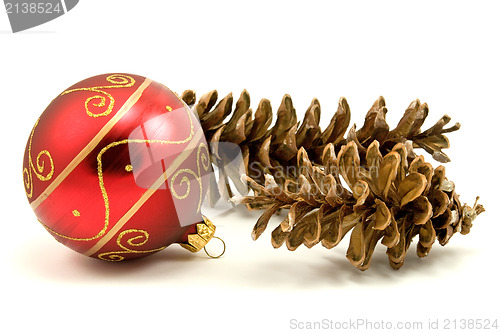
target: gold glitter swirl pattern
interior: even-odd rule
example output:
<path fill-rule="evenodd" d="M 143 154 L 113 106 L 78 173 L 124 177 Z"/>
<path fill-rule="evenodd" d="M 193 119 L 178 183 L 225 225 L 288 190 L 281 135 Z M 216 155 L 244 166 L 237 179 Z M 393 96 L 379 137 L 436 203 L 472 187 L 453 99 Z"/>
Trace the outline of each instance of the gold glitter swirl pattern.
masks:
<path fill-rule="evenodd" d="M 199 213 L 203 199 L 203 193 L 201 166 L 206 171 L 208 171 L 210 166 L 209 159 L 209 154 L 207 146 L 203 142 L 199 144 L 197 151 L 197 167 L 198 175 L 190 169 L 180 169 L 172 176 L 171 181 L 170 189 L 172 194 L 175 198 L 180 200 L 184 199 L 188 197 L 190 193 L 190 183 L 189 179 L 185 174 L 181 179 L 179 184 L 186 183 L 186 193 L 179 195 L 174 187 L 176 178 L 183 173 L 186 173 L 191 175 L 195 178 L 199 185 L 199 195 L 200 197 L 198 202 L 197 211 Z"/>
<path fill-rule="evenodd" d="M 25 186 L 25 191 L 28 198 L 32 198 L 33 192 L 33 187 L 32 178 L 30 173 L 27 168 L 24 168 L 23 171 L 23 178 Z"/>
<path fill-rule="evenodd" d="M 118 237 L 116 242 L 119 247 L 123 249 L 123 251 L 115 251 L 98 254 L 98 258 L 107 261 L 121 261 L 125 259 L 124 254 L 141 254 L 157 252 L 164 249 L 166 246 L 154 249 L 148 250 L 141 250 L 135 249 L 142 246 L 148 242 L 149 238 L 149 234 L 147 231 L 138 229 L 129 229 L 120 233 Z M 134 236 L 127 239 L 125 245 L 123 241 L 125 236 Z"/>
<path fill-rule="evenodd" d="M 112 148 L 121 145 L 131 143 L 139 143 L 152 144 L 156 143 L 163 144 L 181 144 L 190 141 L 194 135 L 194 130 L 192 118 L 189 110 L 185 109 L 190 122 L 190 132 L 186 139 L 176 141 L 168 140 L 159 140 L 137 139 L 126 139 L 110 143 L 106 147 L 102 148 L 97 157 L 97 167 L 98 181 L 104 204 L 105 211 L 104 224 L 101 230 L 94 236 L 82 238 L 67 236 L 57 232 L 44 224 L 44 223 L 40 221 L 48 231 L 60 237 L 76 241 L 91 241 L 101 237 L 105 234 L 109 226 L 110 207 L 109 203 L 109 199 L 104 182 L 102 159 L 103 154 Z"/>
<path fill-rule="evenodd" d="M 190 175 L 194 176 L 197 181 L 201 184 L 201 181 L 195 173 L 190 169 L 180 169 L 172 176 L 171 181 L 171 192 L 174 197 L 178 199 L 184 199 L 189 196 L 190 192 L 190 181 L 188 177 L 187 176 L 183 176 L 179 184 L 186 183 L 186 192 L 180 196 L 177 192 L 174 186 L 175 182 L 175 181 L 180 174 L 185 173 L 192 174 Z M 200 189 L 201 191 L 201 187 L 200 185 Z"/>
<path fill-rule="evenodd" d="M 79 88 L 67 90 L 62 93 L 61 96 L 74 92 L 79 91 L 87 91 L 99 93 L 86 99 L 85 104 L 86 113 L 91 117 L 95 118 L 109 115 L 112 111 L 115 103 L 115 100 L 112 95 L 101 89 L 118 88 L 125 88 L 134 86 L 136 80 L 130 76 L 121 74 L 114 74 L 107 77 L 106 80 L 112 84 L 107 86 L 100 86 L 84 88 Z M 97 108 L 103 108 L 106 104 L 106 100 L 109 100 L 109 104 L 106 110 L 100 113 L 95 113 L 91 112 L 89 108 L 89 104 L 93 101 L 92 105 Z"/>
<path fill-rule="evenodd" d="M 202 141 L 198 147 L 197 154 L 197 165 L 198 173 L 200 180 L 200 199 L 198 205 L 197 211 L 199 212 L 201 207 L 202 199 L 202 187 L 201 180 L 202 174 L 201 176 L 200 162 L 201 160 L 201 167 L 202 165 L 204 171 L 206 172 L 208 171 L 210 167 L 209 152 L 207 147 Z"/>
<path fill-rule="evenodd" d="M 25 185 L 25 190 L 28 198 L 32 198 L 33 192 L 33 172 L 39 180 L 43 181 L 47 181 L 51 180 L 55 170 L 54 164 L 53 160 L 49 151 L 43 150 L 38 153 L 36 160 L 36 168 L 33 162 L 31 155 L 32 145 L 33 136 L 36 128 L 39 122 L 39 118 L 34 126 L 30 135 L 28 146 L 28 167 L 23 168 L 23 177 Z M 50 165 L 50 169 L 48 173 L 44 175 L 45 171 L 46 171 L 45 162 L 40 160 L 44 156 L 49 159 Z"/>

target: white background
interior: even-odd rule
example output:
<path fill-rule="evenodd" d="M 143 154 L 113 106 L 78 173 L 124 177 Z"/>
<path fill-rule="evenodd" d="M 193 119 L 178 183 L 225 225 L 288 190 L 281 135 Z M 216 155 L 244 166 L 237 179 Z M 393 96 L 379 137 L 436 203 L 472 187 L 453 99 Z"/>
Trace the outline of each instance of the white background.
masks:
<path fill-rule="evenodd" d="M 499 5 L 486 1 L 352 1 L 342 4 L 332 1 L 109 1 L 85 0 L 61 18 L 22 33 L 11 34 L 6 14 L 0 13 L 0 59 L 1 165 L 1 208 L 0 329 L 5 332 L 49 331 L 54 332 L 177 332 L 184 329 L 190 332 L 291 332 L 290 321 L 349 320 L 364 318 L 374 321 L 422 321 L 425 328 L 429 319 L 498 319 L 498 188 L 499 76 Z M 413 244 L 404 267 L 398 271 L 390 269 L 382 247 L 375 254 L 370 270 L 361 272 L 351 266 L 345 257 L 348 237 L 334 251 L 318 247 L 288 252 L 285 247 L 275 251 L 270 244 L 270 232 L 279 221 L 273 220 L 269 230 L 255 243 L 249 234 L 260 213 L 247 211 L 242 207 L 214 220 L 218 235 L 226 241 L 227 251 L 223 258 L 211 261 L 203 253 L 191 254 L 175 244 L 160 253 L 138 261 L 113 264 L 90 259 L 59 245 L 37 222 L 25 197 L 21 176 L 23 151 L 33 124 L 52 99 L 69 86 L 89 76 L 113 72 L 136 73 L 163 83 L 175 91 L 194 89 L 200 94 L 216 88 L 222 96 L 232 91 L 237 97 L 244 87 L 250 92 L 254 109 L 261 97 L 270 98 L 276 110 L 284 93 L 290 93 L 300 116 L 315 96 L 322 102 L 322 128 L 326 126 L 341 96 L 345 96 L 351 107 L 353 122 L 361 125 L 367 110 L 380 94 L 387 98 L 389 124 L 394 127 L 407 106 L 415 97 L 431 106 L 425 129 L 446 113 L 463 125 L 459 132 L 448 135 L 453 147 L 446 151 L 453 161 L 447 165 L 447 177 L 455 182 L 462 201 L 472 203 L 478 194 L 487 211 L 476 220 L 469 236 L 455 235 L 445 248 L 435 244 L 428 258 L 418 260 Z"/>

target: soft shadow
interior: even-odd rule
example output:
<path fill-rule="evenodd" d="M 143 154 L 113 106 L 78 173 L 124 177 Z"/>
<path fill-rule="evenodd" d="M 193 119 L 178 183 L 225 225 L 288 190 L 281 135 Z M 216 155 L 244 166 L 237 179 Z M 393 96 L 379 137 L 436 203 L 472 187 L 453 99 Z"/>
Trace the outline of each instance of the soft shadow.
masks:
<path fill-rule="evenodd" d="M 149 256 L 139 259 L 120 262 L 107 262 L 85 256 L 64 248 L 60 244 L 47 245 L 47 240 L 41 238 L 32 241 L 15 254 L 14 262 L 23 275 L 29 278 L 48 280 L 52 282 L 57 281 L 67 283 L 84 283 L 109 280 L 113 282 L 126 281 L 136 278 L 140 281 L 149 282 L 178 275 L 187 274 L 192 268 L 192 263 L 209 260 L 206 256 L 192 253 L 173 244 L 164 250 Z"/>
<path fill-rule="evenodd" d="M 314 258 L 310 261 L 302 259 L 300 261 L 288 258 L 279 262 L 266 262 L 264 258 L 260 264 L 252 267 L 253 272 L 241 273 L 247 276 L 246 285 L 260 288 L 283 289 L 295 288 L 302 289 L 323 289 L 342 288 L 347 286 L 368 287 L 378 286 L 378 287 L 403 285 L 413 283 L 417 280 L 422 283 L 435 281 L 436 277 L 444 278 L 456 276 L 478 253 L 477 249 L 455 246 L 441 247 L 437 243 L 426 258 L 417 258 L 414 246 L 410 247 L 404 265 L 398 270 L 391 268 L 384 250 L 382 248 L 375 252 L 369 270 L 361 271 L 351 265 L 345 256 L 345 252 L 330 250 L 319 258 Z M 260 279 L 250 279 L 252 275 L 259 275 Z M 319 253 L 311 253 L 313 257 Z"/>

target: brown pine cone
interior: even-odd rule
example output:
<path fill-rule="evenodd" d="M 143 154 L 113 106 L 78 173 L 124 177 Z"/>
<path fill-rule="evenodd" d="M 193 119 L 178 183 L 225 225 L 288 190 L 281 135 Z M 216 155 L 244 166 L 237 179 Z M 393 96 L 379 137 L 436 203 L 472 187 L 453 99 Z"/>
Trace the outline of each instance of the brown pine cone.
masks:
<path fill-rule="evenodd" d="M 380 151 L 384 154 L 390 151 L 397 143 L 402 142 L 415 148 L 422 148 L 432 155 L 437 161 L 446 162 L 450 160 L 441 150 L 450 146 L 444 133 L 455 131 L 460 127 L 459 123 L 447 129 L 442 128 L 451 120 L 448 116 L 443 116 L 434 126 L 421 133 L 421 127 L 428 114 L 427 104 L 422 104 L 417 100 L 410 104 L 396 128 L 390 131 L 385 119 L 386 110 L 384 97 L 379 97 L 367 114 L 363 125 L 357 132 L 355 124 L 344 139 L 344 135 L 350 123 L 350 109 L 345 98 L 340 99 L 337 112 L 333 116 L 328 126 L 322 131 L 319 125 L 321 110 L 318 99 L 313 99 L 301 123 L 297 121 L 296 113 L 290 95 L 285 95 L 278 109 L 276 121 L 272 127 L 272 111 L 270 101 L 262 98 L 254 114 L 250 106 L 250 97 L 246 89 L 242 92 L 233 111 L 233 96 L 229 94 L 217 103 L 218 96 L 215 90 L 203 95 L 196 104 L 195 91 L 187 90 L 180 97 L 191 106 L 199 118 L 208 142 L 212 144 L 212 162 L 219 167 L 220 176 L 218 185 L 212 174 L 211 187 L 220 191 L 210 191 L 210 203 L 214 203 L 219 199 L 220 193 L 226 193 L 226 198 L 233 196 L 227 179 L 231 179 L 240 193 L 246 193 L 246 184 L 240 182 L 241 170 L 229 163 L 241 149 L 246 173 L 259 184 L 265 184 L 265 174 L 272 173 L 279 185 L 283 185 L 286 177 L 282 176 L 283 171 L 294 172 L 299 148 L 305 149 L 313 162 L 320 163 L 322 153 L 326 145 L 332 143 L 336 152 L 349 141 L 355 141 L 362 161 L 370 144 L 376 139 L 380 145 Z M 227 144 L 221 149 L 217 147 L 220 142 L 232 143 L 234 148 Z M 299 175 L 289 174 L 292 178 Z"/>
<path fill-rule="evenodd" d="M 288 178 L 283 185 L 279 185 L 273 176 L 267 175 L 264 187 L 249 177 L 245 177 L 256 195 L 243 198 L 239 201 L 245 203 L 249 209 L 266 209 L 255 225 L 252 235 L 255 240 L 263 233 L 271 216 L 280 208 L 289 209 L 288 215 L 272 233 L 272 245 L 277 248 L 285 242 L 289 250 L 294 250 L 302 244 L 311 247 L 320 242 L 327 248 L 335 247 L 352 228 L 347 257 L 352 264 L 362 270 L 369 268 L 372 255 L 378 241 L 385 245 L 391 266 L 396 269 L 402 266 L 412 239 L 418 235 L 417 253 L 419 257 L 427 256 L 436 238 L 444 246 L 455 232 L 468 233 L 476 216 L 485 210 L 477 201 L 472 208 L 459 202 L 453 183 L 445 178 L 445 169 L 442 165 L 435 169 L 420 156 L 414 157 L 409 154 L 407 144 L 397 143 L 387 153 L 382 153 L 379 141 L 373 140 L 364 153 L 365 164 L 360 163 L 361 158 L 358 149 L 358 142 L 350 141 L 342 147 L 336 157 L 334 144 L 328 143 L 323 151 L 321 165 L 311 162 L 305 149 L 301 148 L 297 155 L 299 179 Z M 341 178 L 348 184 L 348 189 L 343 186 Z"/>

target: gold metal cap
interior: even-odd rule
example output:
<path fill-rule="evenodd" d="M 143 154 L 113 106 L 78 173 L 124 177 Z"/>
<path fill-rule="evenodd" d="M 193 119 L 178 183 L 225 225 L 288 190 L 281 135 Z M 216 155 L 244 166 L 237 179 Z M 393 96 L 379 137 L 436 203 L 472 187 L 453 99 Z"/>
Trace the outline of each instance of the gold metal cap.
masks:
<path fill-rule="evenodd" d="M 182 247 L 192 252 L 197 252 L 204 248 L 207 243 L 213 238 L 215 231 L 216 227 L 206 216 L 202 216 L 204 220 L 196 225 L 197 230 L 197 234 L 188 234 L 188 243 L 179 243 Z"/>

